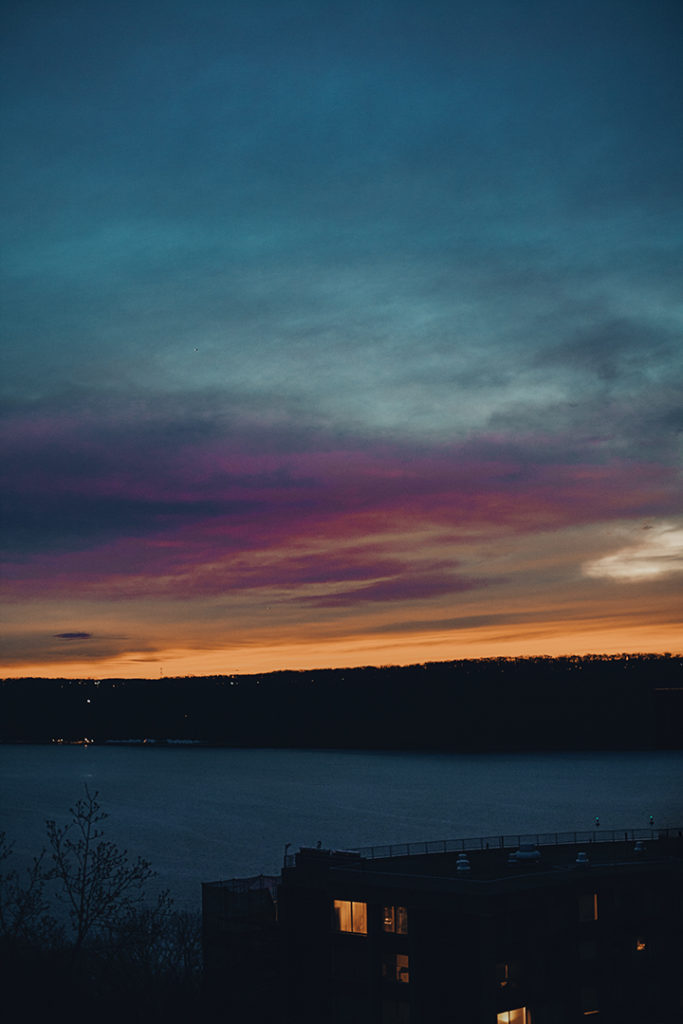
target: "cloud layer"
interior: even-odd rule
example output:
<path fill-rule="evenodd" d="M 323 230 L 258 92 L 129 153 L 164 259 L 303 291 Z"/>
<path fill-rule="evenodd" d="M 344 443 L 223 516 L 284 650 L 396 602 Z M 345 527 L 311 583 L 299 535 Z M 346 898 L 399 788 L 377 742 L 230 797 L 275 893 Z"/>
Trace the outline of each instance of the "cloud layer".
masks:
<path fill-rule="evenodd" d="M 5 33 L 2 178 L 3 188 L 2 522 L 8 670 L 139 672 L 142 665 L 206 666 L 323 663 L 496 652 L 672 645 L 681 501 L 680 448 L 683 353 L 677 267 L 681 256 L 680 4 L 582 3 L 569 10 L 533 1 L 521 13 L 506 3 L 320 3 L 228 5 L 211 0 L 117 7 L 70 0 L 51 11 L 30 3 L 11 6 Z"/>

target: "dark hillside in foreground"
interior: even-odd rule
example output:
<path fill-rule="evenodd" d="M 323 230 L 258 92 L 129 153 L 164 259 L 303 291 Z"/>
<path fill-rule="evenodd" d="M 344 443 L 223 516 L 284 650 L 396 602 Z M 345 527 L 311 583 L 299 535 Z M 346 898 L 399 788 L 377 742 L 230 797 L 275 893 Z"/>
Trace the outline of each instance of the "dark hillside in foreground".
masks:
<path fill-rule="evenodd" d="M 399 667 L 375 667 L 312 671 L 285 671 L 260 675 L 169 678 L 157 680 L 85 680 L 9 679 L 0 683 L 0 742 L 76 741 L 86 737 L 97 742 L 126 739 L 191 740 L 236 746 L 285 746 L 384 749 L 495 750 L 680 748 L 683 744 L 683 656 L 641 655 L 466 660 Z"/>

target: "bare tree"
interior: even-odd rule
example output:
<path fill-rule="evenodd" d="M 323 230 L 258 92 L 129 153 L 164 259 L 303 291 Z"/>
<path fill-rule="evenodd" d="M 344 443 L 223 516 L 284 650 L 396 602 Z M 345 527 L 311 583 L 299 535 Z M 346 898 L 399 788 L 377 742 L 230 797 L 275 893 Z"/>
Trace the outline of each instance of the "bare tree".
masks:
<path fill-rule="evenodd" d="M 34 857 L 30 866 L 26 868 L 26 877 L 24 882 L 16 870 L 0 871 L 0 937 L 14 943 L 51 945 L 56 941 L 59 931 L 56 920 L 49 914 L 49 904 L 45 896 L 46 871 L 44 865 L 46 851 L 42 850 L 38 857 Z M 8 841 L 5 832 L 0 832 L 0 865 L 12 855 L 13 844 Z"/>
<path fill-rule="evenodd" d="M 126 851 L 104 838 L 102 824 L 108 816 L 100 807 L 97 792 L 91 793 L 86 785 L 85 794 L 70 810 L 71 820 L 63 826 L 47 820 L 48 850 L 43 849 L 24 873 L 6 869 L 5 862 L 12 852 L 12 845 L 0 831 L 0 987 L 4 1005 L 22 1002 L 24 1019 L 51 1019 L 55 1003 L 71 1004 L 76 999 L 85 1016 L 92 1013 L 105 1022 L 123 1019 L 179 1021 L 195 1018 L 201 1003 L 201 921 L 199 915 L 174 911 L 168 891 L 161 892 L 155 901 L 146 901 L 145 884 L 156 874 L 145 859 L 130 860 Z M 49 915 L 55 900 L 60 901 L 66 912 Z"/>
<path fill-rule="evenodd" d="M 86 784 L 85 795 L 69 810 L 73 820 L 62 828 L 53 820 L 47 820 L 46 825 L 51 852 L 52 866 L 47 876 L 59 882 L 58 897 L 66 905 L 73 932 L 72 958 L 76 960 L 86 939 L 115 932 L 124 920 L 141 905 L 145 897 L 144 886 L 155 874 L 149 862 L 140 857 L 131 863 L 126 850 L 120 850 L 116 844 L 104 839 L 100 824 L 108 817 L 99 804 L 97 791 L 91 794 Z"/>

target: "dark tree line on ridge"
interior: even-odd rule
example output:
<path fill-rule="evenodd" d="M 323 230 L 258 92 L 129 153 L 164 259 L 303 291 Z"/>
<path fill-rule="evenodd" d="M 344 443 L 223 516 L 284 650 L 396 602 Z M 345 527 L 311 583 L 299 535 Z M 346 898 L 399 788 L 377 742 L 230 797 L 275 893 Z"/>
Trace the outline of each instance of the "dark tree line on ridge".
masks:
<path fill-rule="evenodd" d="M 443 750 L 638 749 L 681 746 L 683 734 L 683 657 L 667 655 L 640 655 L 502 658 L 430 663 L 407 666 L 277 672 L 264 674 L 124 680 L 11 679 L 0 683 L 0 742 L 75 742 L 85 737 L 96 742 L 131 739 L 194 741 L 220 745 Z"/>

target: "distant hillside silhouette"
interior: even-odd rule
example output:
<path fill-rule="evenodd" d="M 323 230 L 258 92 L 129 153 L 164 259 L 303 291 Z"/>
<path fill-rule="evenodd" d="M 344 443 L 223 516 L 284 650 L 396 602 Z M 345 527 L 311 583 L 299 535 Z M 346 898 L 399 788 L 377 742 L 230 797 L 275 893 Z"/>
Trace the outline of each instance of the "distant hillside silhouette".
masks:
<path fill-rule="evenodd" d="M 683 744 L 683 657 L 642 653 L 637 655 L 509 658 L 448 661 L 407 666 L 273 672 L 268 674 L 123 680 L 11 679 L 0 682 L 0 742 L 74 741 L 87 737 L 97 742 L 115 739 L 196 740 L 211 744 L 247 746 L 454 750 L 615 749 L 680 748 Z"/>

